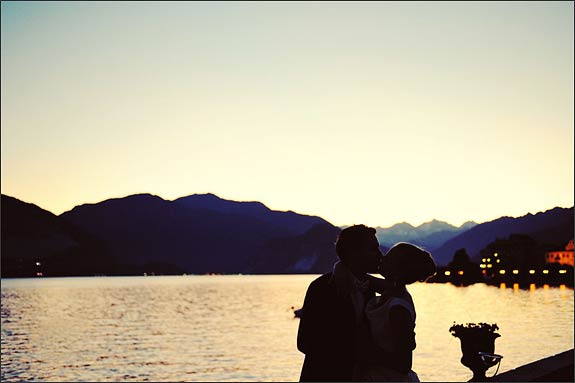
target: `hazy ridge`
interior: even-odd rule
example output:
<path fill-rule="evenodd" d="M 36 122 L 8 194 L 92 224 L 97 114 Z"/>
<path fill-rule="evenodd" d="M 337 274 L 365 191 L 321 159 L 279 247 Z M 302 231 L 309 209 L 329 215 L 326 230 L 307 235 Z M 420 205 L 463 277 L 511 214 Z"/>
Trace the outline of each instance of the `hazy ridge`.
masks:
<path fill-rule="evenodd" d="M 170 201 L 151 194 L 139 194 L 79 206 L 58 216 L 12 197 L 2 195 L 2 276 L 32 276 L 39 272 L 46 276 L 83 275 L 139 275 L 143 273 L 170 274 L 193 273 L 323 273 L 329 271 L 336 259 L 334 244 L 341 229 L 320 217 L 272 210 L 257 201 L 241 202 L 222 199 L 212 194 L 196 194 Z M 415 227 L 406 223 L 400 223 L 387 228 L 377 227 L 377 235 L 384 250 L 399 241 L 411 242 L 431 250 L 439 265 L 447 264 L 457 249 L 465 248 L 472 257 L 493 240 L 517 233 L 532 235 L 534 239 L 559 247 L 573 237 L 573 208 L 555 208 L 550 210 L 517 218 L 506 217 L 480 224 L 468 222 L 458 228 L 445 222 L 434 220 Z"/>

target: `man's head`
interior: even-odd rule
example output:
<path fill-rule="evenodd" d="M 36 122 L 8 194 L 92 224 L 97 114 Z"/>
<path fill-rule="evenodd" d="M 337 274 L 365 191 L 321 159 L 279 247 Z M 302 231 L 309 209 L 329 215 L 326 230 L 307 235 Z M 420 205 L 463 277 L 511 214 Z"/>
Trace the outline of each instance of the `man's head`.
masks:
<path fill-rule="evenodd" d="M 380 271 L 383 276 L 394 279 L 399 283 L 404 284 L 410 284 L 417 281 L 423 281 L 436 273 L 436 265 L 430 253 L 412 244 L 401 242 L 391 247 L 383 258 Z"/>
<path fill-rule="evenodd" d="M 376 273 L 380 262 L 383 255 L 379 249 L 379 244 L 375 235 L 376 229 L 362 225 L 355 225 L 342 230 L 338 238 L 336 244 L 336 252 L 341 261 L 349 267 L 352 272 L 361 274 L 364 273 Z"/>

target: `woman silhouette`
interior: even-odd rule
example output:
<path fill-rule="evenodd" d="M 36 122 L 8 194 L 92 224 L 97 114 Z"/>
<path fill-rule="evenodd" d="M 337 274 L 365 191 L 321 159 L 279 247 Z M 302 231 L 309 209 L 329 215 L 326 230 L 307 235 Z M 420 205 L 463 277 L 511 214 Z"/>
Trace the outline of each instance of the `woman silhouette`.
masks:
<path fill-rule="evenodd" d="M 414 329 L 416 316 L 414 304 L 406 285 L 419 281 L 424 281 L 436 272 L 436 265 L 430 253 L 414 245 L 406 243 L 398 243 L 391 248 L 382 259 L 379 270 L 384 279 L 370 276 L 370 286 L 381 294 L 367 301 L 365 312 L 372 340 L 379 350 L 373 353 L 374 359 L 365 363 L 358 363 L 354 372 L 354 381 L 419 381 L 416 373 L 411 370 L 412 364 L 412 353 L 416 346 Z"/>

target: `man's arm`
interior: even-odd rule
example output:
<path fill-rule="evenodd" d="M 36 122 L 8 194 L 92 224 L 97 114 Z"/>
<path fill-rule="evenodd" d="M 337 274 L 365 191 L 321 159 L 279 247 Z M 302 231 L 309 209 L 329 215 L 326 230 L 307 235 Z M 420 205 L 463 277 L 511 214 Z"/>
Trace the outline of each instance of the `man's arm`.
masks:
<path fill-rule="evenodd" d="M 393 287 L 393 283 L 390 281 L 383 278 L 375 277 L 371 275 L 367 274 L 367 278 L 369 281 L 370 289 L 381 294 L 385 292 L 388 289 Z"/>
<path fill-rule="evenodd" d="M 317 331 L 317 324 L 318 320 L 317 315 L 317 306 L 319 303 L 316 295 L 317 295 L 315 286 L 312 282 L 308 288 L 304 301 L 298 329 L 297 340 L 297 347 L 299 351 L 305 354 L 308 354 L 312 352 L 314 341 L 314 335 Z"/>

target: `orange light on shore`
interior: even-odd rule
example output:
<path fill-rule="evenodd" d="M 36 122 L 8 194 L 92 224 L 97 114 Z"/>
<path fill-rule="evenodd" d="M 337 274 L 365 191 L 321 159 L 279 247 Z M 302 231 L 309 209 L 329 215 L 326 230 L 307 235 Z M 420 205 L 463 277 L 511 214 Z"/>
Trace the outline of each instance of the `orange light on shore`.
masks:
<path fill-rule="evenodd" d="M 464 275 L 464 271 L 458 271 L 458 275 Z"/>

